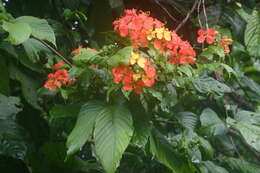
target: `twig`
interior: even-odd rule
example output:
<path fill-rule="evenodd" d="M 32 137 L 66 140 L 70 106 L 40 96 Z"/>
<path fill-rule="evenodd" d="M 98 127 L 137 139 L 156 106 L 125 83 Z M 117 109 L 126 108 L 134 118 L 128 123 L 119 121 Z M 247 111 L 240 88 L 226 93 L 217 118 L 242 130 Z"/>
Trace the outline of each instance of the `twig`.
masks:
<path fill-rule="evenodd" d="M 202 28 L 202 24 L 200 18 L 200 14 L 199 16 L 200 12 L 201 0 L 199 0 L 197 8 L 198 20 L 200 27 L 201 28 Z"/>
<path fill-rule="evenodd" d="M 196 8 L 197 4 L 198 4 L 198 0 L 196 0 L 194 4 L 193 5 L 193 6 L 189 12 L 187 14 L 183 21 L 177 26 L 175 30 L 176 32 L 186 23 L 190 16 Z"/>
<path fill-rule="evenodd" d="M 48 48 L 54 53 L 58 56 L 67 64 L 71 67 L 72 67 L 72 64 L 63 56 L 57 51 L 44 41 L 35 37 L 32 37 L 37 40 L 47 47 Z"/>
<path fill-rule="evenodd" d="M 158 0 L 155 0 L 155 1 L 167 14 L 172 20 L 176 22 L 177 21 L 169 12 Z"/>
<path fill-rule="evenodd" d="M 203 6 L 203 10 L 205 18 L 206 28 L 208 29 L 209 28 L 208 23 L 208 21 L 206 11 L 205 4 L 205 0 L 202 0 Z"/>
<path fill-rule="evenodd" d="M 228 132 L 230 135 L 235 136 L 240 138 L 242 143 L 252 151 L 258 160 L 260 160 L 260 151 L 259 153 L 256 149 L 249 145 L 241 135 L 240 133 L 234 130 L 230 129 Z"/>

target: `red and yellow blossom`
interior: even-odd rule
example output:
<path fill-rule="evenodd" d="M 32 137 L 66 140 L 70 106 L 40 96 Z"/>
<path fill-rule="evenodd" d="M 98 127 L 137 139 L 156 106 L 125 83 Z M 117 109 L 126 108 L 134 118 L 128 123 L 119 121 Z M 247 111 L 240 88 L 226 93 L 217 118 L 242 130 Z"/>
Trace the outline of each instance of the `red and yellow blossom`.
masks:
<path fill-rule="evenodd" d="M 191 64 L 195 62 L 195 58 L 196 54 L 191 45 L 186 43 L 188 41 L 184 41 L 173 31 L 168 30 L 163 23 L 154 18 L 150 17 L 148 13 L 142 12 L 138 12 L 134 9 L 130 10 L 125 10 L 125 16 L 113 22 L 114 26 L 114 30 L 119 32 L 122 37 L 126 37 L 129 36 L 132 42 L 133 47 L 136 49 L 139 47 L 148 47 L 150 42 L 156 50 L 161 50 L 163 55 L 169 54 L 170 52 L 169 59 L 169 63 L 182 64 L 189 63 Z M 185 48 L 181 47 L 185 44 Z"/>
<path fill-rule="evenodd" d="M 156 70 L 155 68 L 148 59 L 142 56 L 138 53 L 136 52 L 132 52 L 131 58 L 129 62 L 129 65 L 123 65 L 116 67 L 112 69 L 114 83 L 118 84 L 122 83 L 122 89 L 127 91 L 131 91 L 134 90 L 137 94 L 141 93 L 143 87 L 151 87 L 154 85 L 156 77 Z M 136 68 L 138 67 L 138 71 L 135 71 Z M 134 68 L 135 65 L 137 67 L 135 68 Z"/>

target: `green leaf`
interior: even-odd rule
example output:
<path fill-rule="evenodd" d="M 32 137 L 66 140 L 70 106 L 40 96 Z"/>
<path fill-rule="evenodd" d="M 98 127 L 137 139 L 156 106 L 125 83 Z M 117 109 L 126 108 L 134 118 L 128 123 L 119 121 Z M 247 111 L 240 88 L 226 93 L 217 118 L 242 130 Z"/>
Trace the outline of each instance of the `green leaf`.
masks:
<path fill-rule="evenodd" d="M 66 144 L 68 148 L 67 153 L 67 155 L 71 155 L 78 151 L 81 147 L 85 144 L 89 137 L 92 133 L 96 119 L 96 118 L 103 107 L 103 104 L 97 101 L 90 101 L 83 105 L 80 110 L 76 124 L 74 128 L 70 134 L 69 135 L 67 140 L 67 144 Z"/>
<path fill-rule="evenodd" d="M 176 117 L 177 118 L 179 123 L 185 128 L 189 129 L 193 129 L 197 126 L 198 122 L 198 116 L 195 114 L 191 112 L 179 112 Z"/>
<path fill-rule="evenodd" d="M 185 156 L 182 155 L 176 150 L 174 148 L 158 131 L 154 130 L 153 129 L 150 139 L 150 149 L 152 153 L 159 161 L 160 162 L 169 168 L 174 172 L 179 173 L 191 173 L 195 172 L 195 170 L 193 166 L 189 164 L 189 163 L 185 157 Z"/>
<path fill-rule="evenodd" d="M 29 25 L 31 29 L 31 34 L 35 37 L 42 40 L 46 40 L 50 42 L 54 45 L 56 46 L 56 40 L 55 35 L 53 30 L 46 20 L 44 19 L 40 19 L 35 17 L 29 16 L 23 16 L 15 19 L 15 22 L 19 23 L 23 23 Z"/>
<path fill-rule="evenodd" d="M 226 121 L 231 127 L 240 132 L 240 133 L 248 144 L 253 147 L 253 148 L 259 152 L 260 152 L 260 126 L 254 125 L 254 123 L 252 123 L 242 120 L 244 121 L 237 121 L 233 119 L 228 117 Z"/>
<path fill-rule="evenodd" d="M 18 159 L 24 160 L 26 156 L 28 148 L 26 140 L 26 134 L 23 128 L 16 123 L 13 119 L 4 119 L 6 120 L 0 119 L 0 155 L 4 155 L 12 157 Z"/>
<path fill-rule="evenodd" d="M 192 77 L 193 73 L 192 75 L 192 70 L 190 65 L 183 65 L 179 67 L 178 66 L 178 70 L 183 73 L 188 77 Z"/>
<path fill-rule="evenodd" d="M 4 22 L 2 26 L 4 30 L 8 32 L 9 34 L 10 35 L 6 38 L 6 42 L 7 41 L 15 45 L 18 45 L 24 42 L 28 39 L 29 39 L 30 35 L 31 35 L 32 31 L 31 27 L 27 24 L 26 23 L 14 22 L 12 23 L 8 22 Z"/>
<path fill-rule="evenodd" d="M 229 173 L 226 169 L 217 165 L 211 161 L 203 161 L 202 164 L 208 171 L 204 172 L 207 173 Z M 202 173 L 204 173 L 203 170 Z"/>
<path fill-rule="evenodd" d="M 231 92 L 231 89 L 226 85 L 225 84 L 218 81 L 211 77 L 200 77 L 192 80 L 192 82 L 194 86 L 199 92 L 204 93 L 210 93 L 215 94 L 213 93 L 220 95 L 224 95 L 222 94 Z"/>
<path fill-rule="evenodd" d="M 39 87 L 38 81 L 35 80 L 24 73 L 22 71 L 12 64 L 9 67 L 10 74 L 12 79 L 15 80 L 19 81 L 21 83 L 21 87 L 23 95 L 26 101 L 30 104 L 36 109 L 41 110 L 41 108 L 38 103 L 38 97 L 37 90 L 38 90 L 40 86 Z"/>
<path fill-rule="evenodd" d="M 0 80 L 1 78 L 0 83 L 0 93 L 2 93 L 6 95 L 9 95 L 10 91 L 9 75 L 8 68 L 6 63 L 5 58 L 0 55 Z"/>
<path fill-rule="evenodd" d="M 118 52 L 107 60 L 109 65 L 109 66 L 114 67 L 116 67 L 120 65 L 127 65 L 130 59 L 131 54 L 133 50 L 132 46 L 130 46 L 119 50 Z"/>
<path fill-rule="evenodd" d="M 239 122 L 244 122 L 260 126 L 260 113 L 258 112 L 252 112 L 244 110 L 239 110 L 241 111 L 238 111 L 234 118 Z"/>
<path fill-rule="evenodd" d="M 1 94 L 0 95 L 0 119 L 13 118 L 14 118 L 14 117 L 17 113 L 21 111 L 21 108 L 18 106 L 22 106 L 20 104 L 20 99 L 17 97 L 7 97 Z"/>
<path fill-rule="evenodd" d="M 15 49 L 13 45 L 8 42 L 1 42 L 0 45 L 0 49 L 4 50 L 5 52 L 12 56 L 16 58 L 18 58 L 18 56 Z"/>
<path fill-rule="evenodd" d="M 146 144 L 150 135 L 151 126 L 149 121 L 149 117 L 148 115 L 140 103 L 139 105 L 135 104 L 131 105 L 131 112 L 133 116 L 134 132 L 132 140 L 132 142 L 136 145 L 140 147 L 144 147 Z"/>
<path fill-rule="evenodd" d="M 39 61 L 40 55 L 39 57 L 40 52 L 51 53 L 50 50 L 37 40 L 35 39 L 31 39 L 31 38 L 29 39 L 23 43 L 24 48 L 27 55 L 31 61 L 35 63 L 35 62 Z"/>
<path fill-rule="evenodd" d="M 25 138 L 25 132 L 23 128 L 18 125 L 15 121 L 16 115 L 18 113 L 22 110 L 19 106 L 21 106 L 20 103 L 20 99 L 17 97 L 7 97 L 1 94 L 0 95 L 0 155 L 4 155 L 9 156 L 15 158 L 24 160 L 27 152 L 27 146 Z"/>
<path fill-rule="evenodd" d="M 214 150 L 210 143 L 209 142 L 209 141 L 201 137 L 199 137 L 200 147 L 202 151 L 203 156 L 207 159 L 213 159 L 214 154 Z"/>
<path fill-rule="evenodd" d="M 114 173 L 119 165 L 120 160 L 122 155 L 129 143 L 133 134 L 133 129 L 132 125 L 133 125 L 131 113 L 125 108 L 121 104 L 116 106 L 108 106 L 103 109 L 98 116 L 96 122 L 94 133 L 95 147 L 96 153 L 104 169 L 108 173 Z"/>
<path fill-rule="evenodd" d="M 216 55 L 217 55 L 222 58 L 225 57 L 225 52 L 223 48 L 224 47 L 213 45 L 210 46 L 204 49 L 202 53 L 201 52 L 200 56 L 205 57 L 212 60 L 215 54 Z"/>
<path fill-rule="evenodd" d="M 228 72 L 229 76 L 230 79 L 231 75 L 232 74 L 234 74 L 232 75 L 237 76 L 237 74 L 233 69 L 233 68 L 226 64 L 223 64 L 222 62 L 221 66 L 225 68 L 224 69 Z"/>
<path fill-rule="evenodd" d="M 246 161 L 246 160 L 235 158 L 222 156 L 221 158 L 221 162 L 222 160 L 228 168 L 234 172 L 239 173 L 249 173 L 260 172 L 260 166 Z"/>
<path fill-rule="evenodd" d="M 226 133 L 227 132 L 227 128 L 224 123 L 218 116 L 214 111 L 209 108 L 205 108 L 207 109 L 204 109 L 200 117 L 200 118 L 202 129 L 208 136 L 213 136 L 222 135 Z"/>
<path fill-rule="evenodd" d="M 244 87 L 247 87 L 256 94 L 260 96 L 260 85 L 257 83 L 252 79 L 246 76 L 241 76 L 240 78 L 240 82 L 239 80 L 240 84 Z"/>
<path fill-rule="evenodd" d="M 244 41 L 246 45 L 247 49 L 251 56 L 253 56 L 260 57 L 260 22 L 260 15 L 258 11 L 253 11 L 252 16 L 251 16 L 249 21 L 246 27 L 244 38 Z"/>
<path fill-rule="evenodd" d="M 98 51 L 93 50 L 89 48 L 82 48 L 84 49 L 80 49 L 81 54 L 76 55 L 73 57 L 73 61 L 78 64 L 84 64 L 88 63 L 89 64 L 94 64 L 92 63 L 96 64 L 100 63 L 103 59 L 104 58 L 100 56 Z"/>
<path fill-rule="evenodd" d="M 81 105 L 77 104 L 78 105 L 74 104 L 70 104 L 66 105 L 57 104 L 55 105 L 51 108 L 51 109 L 49 113 L 51 118 L 59 118 L 70 117 L 74 117 L 78 115 Z"/>

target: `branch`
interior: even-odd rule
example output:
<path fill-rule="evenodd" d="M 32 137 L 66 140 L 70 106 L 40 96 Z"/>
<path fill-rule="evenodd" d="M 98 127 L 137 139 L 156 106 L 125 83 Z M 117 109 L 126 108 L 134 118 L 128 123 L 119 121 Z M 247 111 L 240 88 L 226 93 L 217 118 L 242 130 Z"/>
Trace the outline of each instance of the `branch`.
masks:
<path fill-rule="evenodd" d="M 167 14 L 172 20 L 176 22 L 177 21 L 169 12 L 158 0 L 155 0 L 155 1 Z"/>
<path fill-rule="evenodd" d="M 40 42 L 49 49 L 55 54 L 60 57 L 63 61 L 71 67 L 72 67 L 72 64 L 63 56 L 57 51 L 44 41 L 35 37 L 32 37 L 35 39 L 39 41 Z"/>
<path fill-rule="evenodd" d="M 198 0 L 196 0 L 194 4 L 193 5 L 193 6 L 189 12 L 187 14 L 183 21 L 177 26 L 175 30 L 176 32 L 186 23 L 190 16 L 194 11 L 195 10 L 198 3 Z"/>

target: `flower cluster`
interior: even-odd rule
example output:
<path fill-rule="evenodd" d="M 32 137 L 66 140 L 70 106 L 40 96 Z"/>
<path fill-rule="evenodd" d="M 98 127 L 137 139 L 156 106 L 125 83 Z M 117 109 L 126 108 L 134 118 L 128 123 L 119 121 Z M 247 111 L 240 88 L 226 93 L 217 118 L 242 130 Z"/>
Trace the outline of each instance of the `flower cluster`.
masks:
<path fill-rule="evenodd" d="M 151 43 L 156 50 L 161 50 L 163 55 L 169 55 L 169 63 L 180 64 L 184 64 L 186 63 L 193 64 L 195 60 L 196 53 L 193 49 L 191 45 L 187 41 L 183 41 L 174 31 L 169 31 L 162 22 L 154 18 L 150 17 L 148 13 L 141 12 L 137 12 L 136 8 L 131 10 L 125 10 L 125 16 L 113 22 L 115 31 L 119 30 L 120 35 L 123 37 L 129 36 L 133 43 L 133 47 L 137 49 L 139 46 L 143 47 L 147 47 Z"/>
<path fill-rule="evenodd" d="M 218 45 L 224 48 L 224 49 L 227 54 L 231 52 L 230 51 L 229 44 L 230 46 L 233 42 L 234 41 L 226 36 L 223 36 L 220 40 Z"/>
<path fill-rule="evenodd" d="M 48 75 L 48 80 L 45 82 L 44 87 L 52 91 L 54 91 L 58 88 L 60 88 L 63 84 L 68 85 L 72 85 L 72 80 L 69 79 L 69 75 L 67 70 L 65 69 L 59 69 L 63 64 L 64 66 L 64 62 L 62 61 L 52 66 L 52 69 L 58 69 L 57 71 Z"/>
<path fill-rule="evenodd" d="M 122 83 L 123 86 L 122 89 L 128 91 L 134 90 L 137 94 L 141 93 L 143 87 L 150 87 L 154 85 L 156 77 L 156 70 L 155 68 L 148 59 L 135 52 L 132 52 L 131 58 L 128 66 L 124 65 L 125 66 L 119 66 L 112 69 L 113 76 L 114 78 L 114 82 L 118 84 Z"/>
<path fill-rule="evenodd" d="M 199 35 L 197 39 L 197 42 L 200 43 L 204 43 L 205 41 L 209 44 L 213 44 L 214 43 L 216 39 L 215 36 L 219 33 L 215 30 L 210 28 L 206 30 L 200 29 L 198 31 L 198 35 Z"/>

